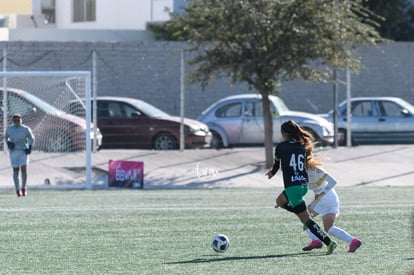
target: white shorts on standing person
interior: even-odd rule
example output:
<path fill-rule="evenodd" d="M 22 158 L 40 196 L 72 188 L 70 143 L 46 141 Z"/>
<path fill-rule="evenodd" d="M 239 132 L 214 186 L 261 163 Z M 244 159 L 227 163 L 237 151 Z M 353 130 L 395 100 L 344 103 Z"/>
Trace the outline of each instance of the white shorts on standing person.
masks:
<path fill-rule="evenodd" d="M 26 185 L 27 183 L 27 166 L 29 162 L 29 158 L 28 156 L 31 152 L 32 146 L 34 145 L 35 139 L 31 129 L 27 126 L 22 123 L 22 116 L 19 114 L 14 114 L 12 118 L 13 124 L 8 126 L 6 130 L 5 136 L 5 140 L 8 146 L 11 165 L 13 169 L 13 179 L 15 187 L 16 193 L 18 197 L 27 195 Z M 21 189 L 20 187 L 19 174 L 19 170 L 21 170 Z"/>
<path fill-rule="evenodd" d="M 349 243 L 349 247 L 348 252 L 354 252 L 361 246 L 362 242 L 348 233 L 344 230 L 334 225 L 336 220 L 339 215 L 339 198 L 333 187 L 338 183 L 334 178 L 325 171 L 320 162 L 315 160 L 310 156 L 307 162 L 307 168 L 309 180 L 308 187 L 315 193 L 315 200 L 307 207 L 312 215 L 321 215 L 323 222 L 325 232 L 345 242 Z M 321 241 L 308 229 L 305 230 L 313 241 L 303 248 L 304 251 L 308 251 L 314 249 L 318 249 L 322 247 Z"/>

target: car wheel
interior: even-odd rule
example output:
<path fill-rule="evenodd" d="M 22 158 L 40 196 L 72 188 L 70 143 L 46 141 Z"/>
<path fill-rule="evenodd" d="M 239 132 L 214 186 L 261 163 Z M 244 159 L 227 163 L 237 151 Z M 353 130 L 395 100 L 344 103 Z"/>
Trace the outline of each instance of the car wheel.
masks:
<path fill-rule="evenodd" d="M 44 153 L 45 152 L 68 152 L 73 151 L 71 138 L 66 134 L 51 132 L 49 132 L 43 148 Z"/>
<path fill-rule="evenodd" d="M 339 129 L 338 132 L 338 146 L 347 146 L 347 131 L 344 129 Z M 352 139 L 351 140 L 351 145 L 354 146 L 358 144 Z"/>
<path fill-rule="evenodd" d="M 168 150 L 177 149 L 177 142 L 175 138 L 175 137 L 168 133 L 160 133 L 162 134 L 158 134 L 154 139 L 153 144 L 153 148 L 157 150 Z"/>
<path fill-rule="evenodd" d="M 224 147 L 223 144 L 223 142 L 221 136 L 216 132 L 212 132 L 212 138 L 210 143 L 210 147 L 216 149 L 220 149 Z"/>

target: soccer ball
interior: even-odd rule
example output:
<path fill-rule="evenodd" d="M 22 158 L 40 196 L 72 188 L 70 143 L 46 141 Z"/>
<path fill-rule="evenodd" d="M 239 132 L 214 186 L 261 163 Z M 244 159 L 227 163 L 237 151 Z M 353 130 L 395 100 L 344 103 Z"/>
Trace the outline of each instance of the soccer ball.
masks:
<path fill-rule="evenodd" d="M 216 252 L 220 253 L 224 253 L 229 247 L 230 243 L 229 239 L 226 235 L 220 234 L 219 234 L 215 236 L 214 237 L 211 242 L 212 249 Z"/>

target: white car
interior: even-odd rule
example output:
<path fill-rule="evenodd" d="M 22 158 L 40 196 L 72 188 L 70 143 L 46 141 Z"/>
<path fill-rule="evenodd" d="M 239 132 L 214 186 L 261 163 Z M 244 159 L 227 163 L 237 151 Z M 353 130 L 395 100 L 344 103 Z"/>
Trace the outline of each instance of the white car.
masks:
<path fill-rule="evenodd" d="M 262 96 L 259 94 L 242 94 L 224 98 L 216 102 L 206 109 L 197 119 L 208 126 L 213 135 L 211 146 L 215 148 L 232 146 L 233 145 L 260 145 L 264 144 L 264 125 L 262 105 Z M 279 143 L 283 141 L 282 136 L 280 131 L 280 127 L 283 122 L 289 120 L 294 120 L 301 126 L 312 133 L 317 141 L 324 145 L 333 143 L 334 133 L 333 124 L 322 117 L 312 114 L 303 112 L 291 111 L 279 97 L 273 96 L 269 96 L 271 104 L 271 111 L 273 118 L 273 143 Z"/>

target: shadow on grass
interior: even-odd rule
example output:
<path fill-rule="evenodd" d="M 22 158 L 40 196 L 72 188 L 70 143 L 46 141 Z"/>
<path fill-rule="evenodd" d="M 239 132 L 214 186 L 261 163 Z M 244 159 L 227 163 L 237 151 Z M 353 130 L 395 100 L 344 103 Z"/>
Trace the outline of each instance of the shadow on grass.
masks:
<path fill-rule="evenodd" d="M 213 262 L 230 261 L 246 260 L 263 259 L 281 258 L 288 257 L 295 257 L 302 256 L 306 255 L 314 257 L 317 256 L 326 256 L 326 254 L 325 253 L 321 253 L 301 252 L 303 253 L 282 254 L 272 255 L 254 256 L 232 257 L 224 257 L 223 258 L 221 254 L 213 255 L 204 255 L 204 258 L 198 258 L 191 260 L 184 261 L 170 262 L 165 263 L 168 264 L 184 264 L 205 263 Z"/>

